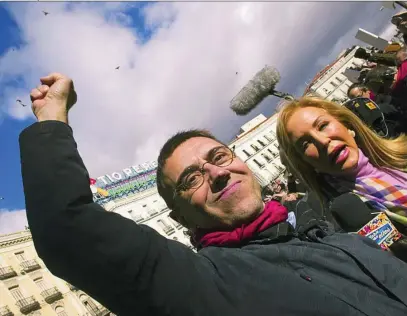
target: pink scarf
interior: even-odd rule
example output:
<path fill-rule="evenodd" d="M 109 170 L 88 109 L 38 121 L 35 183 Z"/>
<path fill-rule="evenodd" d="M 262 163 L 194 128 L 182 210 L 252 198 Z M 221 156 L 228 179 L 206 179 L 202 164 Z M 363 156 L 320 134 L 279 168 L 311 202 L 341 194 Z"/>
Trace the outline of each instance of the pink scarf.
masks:
<path fill-rule="evenodd" d="M 213 246 L 237 246 L 244 241 L 252 239 L 255 235 L 279 223 L 286 221 L 288 217 L 288 212 L 286 208 L 277 201 L 270 201 L 265 204 L 263 212 L 254 220 L 251 223 L 245 224 L 230 231 L 222 231 L 210 232 L 201 230 L 196 232 L 195 239 L 199 242 L 202 247 Z"/>

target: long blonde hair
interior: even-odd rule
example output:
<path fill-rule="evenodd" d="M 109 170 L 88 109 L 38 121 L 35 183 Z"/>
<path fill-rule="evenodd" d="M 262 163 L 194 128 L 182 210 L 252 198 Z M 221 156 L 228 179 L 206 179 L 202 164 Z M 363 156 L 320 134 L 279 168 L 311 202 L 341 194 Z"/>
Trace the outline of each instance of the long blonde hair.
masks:
<path fill-rule="evenodd" d="M 324 188 L 329 187 L 329 183 L 319 177 L 314 168 L 304 160 L 290 139 L 287 129 L 287 125 L 288 121 L 297 109 L 308 107 L 313 107 L 323 109 L 349 129 L 354 130 L 356 135 L 355 140 L 357 144 L 372 165 L 381 169 L 391 169 L 395 170 L 406 171 L 407 167 L 407 137 L 402 135 L 394 139 L 386 139 L 379 136 L 360 120 L 356 115 L 346 108 L 335 103 L 322 99 L 314 97 L 304 97 L 286 104 L 279 113 L 279 117 L 277 125 L 277 137 L 280 147 L 286 157 L 286 161 L 291 172 L 295 174 L 308 188 L 310 191 L 314 191 L 322 202 L 324 195 Z"/>

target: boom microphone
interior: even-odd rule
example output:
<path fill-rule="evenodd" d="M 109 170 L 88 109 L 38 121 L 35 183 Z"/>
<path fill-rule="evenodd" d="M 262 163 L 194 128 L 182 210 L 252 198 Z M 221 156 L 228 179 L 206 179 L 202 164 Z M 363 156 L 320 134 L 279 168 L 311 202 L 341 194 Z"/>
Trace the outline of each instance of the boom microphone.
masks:
<path fill-rule="evenodd" d="M 364 202 L 358 197 L 351 193 L 347 193 L 340 196 L 335 199 L 332 205 L 331 210 L 333 216 L 341 228 L 347 232 L 355 232 L 360 235 L 368 238 L 376 242 L 382 249 L 389 250 L 397 257 L 407 263 L 407 240 L 396 228 L 384 212 L 372 212 Z"/>
<path fill-rule="evenodd" d="M 257 73 L 239 92 L 230 102 L 230 108 L 238 115 L 246 115 L 253 109 L 265 98 L 270 95 L 274 95 L 281 98 L 286 98 L 291 96 L 286 93 L 279 92 L 274 89 L 276 85 L 280 79 L 280 75 L 277 69 L 271 66 L 266 66 Z"/>

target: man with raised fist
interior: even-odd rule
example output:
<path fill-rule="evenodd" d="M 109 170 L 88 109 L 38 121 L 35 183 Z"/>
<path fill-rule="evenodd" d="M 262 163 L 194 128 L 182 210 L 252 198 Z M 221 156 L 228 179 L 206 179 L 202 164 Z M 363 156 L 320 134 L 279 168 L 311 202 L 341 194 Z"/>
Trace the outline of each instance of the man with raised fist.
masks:
<path fill-rule="evenodd" d="M 193 130 L 178 133 L 165 143 L 158 158 L 157 185 L 159 193 L 172 211 L 171 216 L 190 230 L 197 253 L 180 243 L 165 238 L 148 226 L 140 225 L 115 213 L 105 211 L 101 206 L 93 202 L 88 173 L 77 150 L 72 130 L 68 123 L 68 112 L 77 100 L 72 80 L 61 74 L 54 73 L 41 79 L 41 85 L 31 91 L 32 107 L 38 121 L 23 131 L 20 136 L 21 164 L 28 220 L 37 252 L 53 274 L 69 282 L 89 294 L 117 315 L 235 316 L 262 315 L 403 316 L 407 315 L 407 265 L 381 249 L 372 240 L 353 234 L 338 234 L 331 231 L 325 222 L 308 218 L 289 221 L 287 209 L 275 200 L 263 203 L 259 184 L 247 166 L 224 144 L 207 131 Z"/>

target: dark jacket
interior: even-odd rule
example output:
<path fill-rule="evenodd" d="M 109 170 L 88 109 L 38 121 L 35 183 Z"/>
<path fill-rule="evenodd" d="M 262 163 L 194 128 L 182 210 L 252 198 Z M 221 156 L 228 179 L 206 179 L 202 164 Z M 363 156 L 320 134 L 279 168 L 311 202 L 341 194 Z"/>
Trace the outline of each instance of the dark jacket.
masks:
<path fill-rule="evenodd" d="M 262 236 L 239 248 L 207 247 L 196 253 L 178 242 L 166 239 L 150 228 L 136 223 L 117 214 L 108 212 L 93 202 L 89 184 L 88 173 L 78 153 L 70 127 L 63 123 L 51 121 L 34 124 L 21 133 L 20 140 L 22 171 L 28 220 L 37 252 L 53 274 L 71 283 L 89 294 L 119 316 L 132 315 L 222 316 L 255 315 L 336 315 L 407 316 L 407 265 L 378 248 L 370 240 L 354 235 L 338 234 L 317 238 L 313 241 L 297 237 L 278 239 Z"/>

